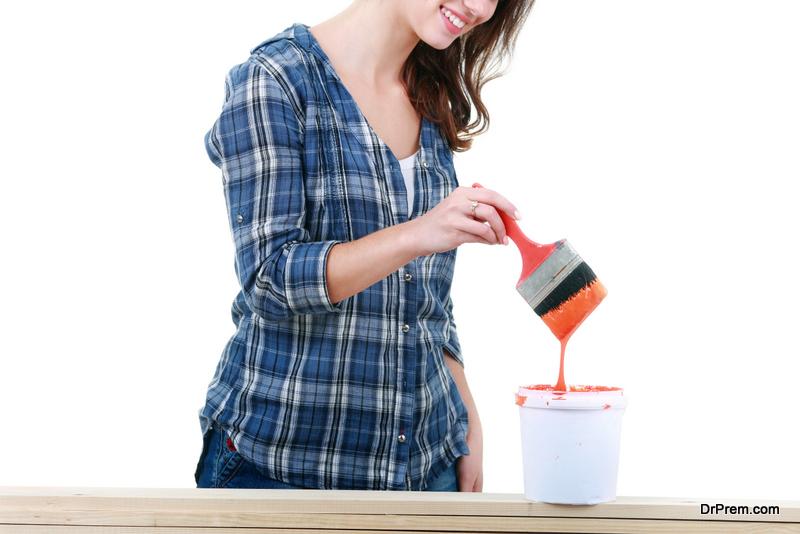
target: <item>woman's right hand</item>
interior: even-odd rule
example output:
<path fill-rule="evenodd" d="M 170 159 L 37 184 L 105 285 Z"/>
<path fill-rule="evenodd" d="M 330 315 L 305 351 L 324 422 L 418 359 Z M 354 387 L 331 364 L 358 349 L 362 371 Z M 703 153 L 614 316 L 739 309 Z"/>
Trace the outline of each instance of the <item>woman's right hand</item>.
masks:
<path fill-rule="evenodd" d="M 464 243 L 508 244 L 505 228 L 497 210 L 503 210 L 512 218 L 519 219 L 519 214 L 515 206 L 507 199 L 493 190 L 481 187 L 459 187 L 426 214 L 411 221 L 415 225 L 414 238 L 421 249 L 421 256 L 451 250 Z M 477 202 L 474 212 L 474 219 L 472 205 L 473 201 Z"/>

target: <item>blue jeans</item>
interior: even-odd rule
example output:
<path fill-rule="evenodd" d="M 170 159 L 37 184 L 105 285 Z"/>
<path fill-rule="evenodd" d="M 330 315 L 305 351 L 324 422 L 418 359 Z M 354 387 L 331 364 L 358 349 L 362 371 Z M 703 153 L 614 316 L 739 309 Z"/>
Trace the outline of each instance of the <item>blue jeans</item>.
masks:
<path fill-rule="evenodd" d="M 205 435 L 203 441 L 203 449 L 196 467 L 195 478 L 198 488 L 244 488 L 267 489 L 304 489 L 265 476 L 251 463 L 245 460 L 238 452 L 230 450 L 226 444 L 227 434 L 214 424 Z M 455 462 L 451 467 L 429 483 L 425 491 L 445 491 L 454 492 L 458 491 Z"/>

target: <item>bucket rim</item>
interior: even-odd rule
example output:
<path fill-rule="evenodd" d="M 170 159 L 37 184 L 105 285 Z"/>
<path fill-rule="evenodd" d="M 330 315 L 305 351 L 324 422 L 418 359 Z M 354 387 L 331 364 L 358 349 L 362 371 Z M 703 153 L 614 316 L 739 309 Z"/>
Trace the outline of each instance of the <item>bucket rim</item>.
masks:
<path fill-rule="evenodd" d="M 627 405 L 628 399 L 624 394 L 624 388 L 604 386 L 570 386 L 577 388 L 590 388 L 592 389 L 572 390 L 567 393 L 544 389 L 532 389 L 533 386 L 520 386 L 515 396 L 515 402 L 521 408 L 565 409 L 580 410 L 597 410 L 624 409 Z"/>

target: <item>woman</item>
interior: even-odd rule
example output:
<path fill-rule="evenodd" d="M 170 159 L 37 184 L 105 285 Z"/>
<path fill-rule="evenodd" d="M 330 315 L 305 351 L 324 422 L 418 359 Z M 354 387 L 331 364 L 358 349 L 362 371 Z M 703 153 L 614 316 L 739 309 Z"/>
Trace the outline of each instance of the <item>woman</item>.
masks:
<path fill-rule="evenodd" d="M 500 59 L 509 54 L 533 0 L 355 0 L 344 12 L 312 28 L 296 24 L 252 49 L 250 58 L 227 74 L 223 111 L 205 138 L 209 156 L 221 169 L 236 255 L 236 272 L 242 288 L 231 306 L 236 331 L 225 348 L 199 414 L 204 444 L 195 475 L 198 487 L 482 491 L 482 435 L 480 421 L 465 377 L 449 294 L 457 246 L 464 243 L 509 244 L 497 209 L 519 218 L 514 205 L 493 190 L 458 187 L 451 152 L 469 149 L 472 137 L 486 129 L 488 117 L 479 93 Z M 473 106 L 478 118 L 469 121 Z"/>

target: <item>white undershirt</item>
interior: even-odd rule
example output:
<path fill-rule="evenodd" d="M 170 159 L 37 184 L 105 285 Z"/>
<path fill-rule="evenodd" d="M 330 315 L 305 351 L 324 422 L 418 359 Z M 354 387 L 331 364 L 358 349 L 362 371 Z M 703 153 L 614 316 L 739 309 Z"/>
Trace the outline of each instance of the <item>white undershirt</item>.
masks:
<path fill-rule="evenodd" d="M 408 205 L 408 217 L 410 217 L 413 208 L 414 192 L 414 175 L 415 163 L 418 152 L 410 156 L 401 160 L 398 160 L 404 180 L 406 188 Z"/>

